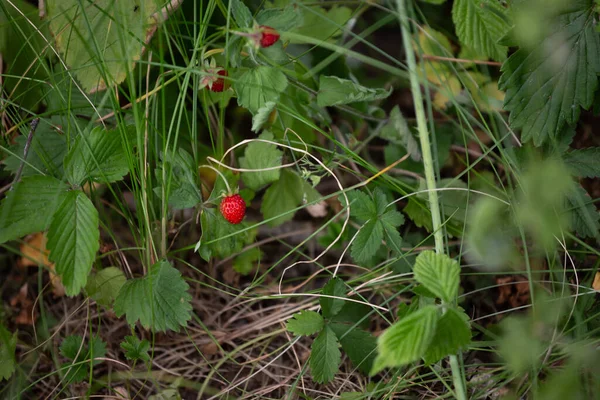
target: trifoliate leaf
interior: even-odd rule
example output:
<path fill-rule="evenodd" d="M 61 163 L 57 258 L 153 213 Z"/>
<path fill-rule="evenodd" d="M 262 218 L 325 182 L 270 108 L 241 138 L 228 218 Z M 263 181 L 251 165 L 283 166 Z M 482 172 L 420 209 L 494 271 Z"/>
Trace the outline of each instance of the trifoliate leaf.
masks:
<path fill-rule="evenodd" d="M 513 128 L 522 128 L 522 141 L 532 140 L 536 146 L 548 140 L 557 138 L 565 124 L 573 124 L 578 120 L 581 108 L 588 109 L 592 104 L 598 81 L 597 75 L 600 71 L 600 37 L 595 30 L 593 14 L 594 8 L 590 0 L 575 0 L 565 3 L 560 13 L 544 22 L 549 31 L 532 49 L 520 48 L 505 61 L 502 67 L 503 74 L 499 81 L 499 88 L 506 91 L 504 106 L 510 113 L 510 123 Z"/>
<path fill-rule="evenodd" d="M 92 275 L 89 278 L 85 289 L 88 295 L 98 303 L 106 307 L 110 307 L 114 301 L 126 280 L 125 276 L 121 270 L 115 267 L 107 267 Z"/>
<path fill-rule="evenodd" d="M 122 140 L 121 133 L 117 130 L 106 131 L 100 127 L 96 127 L 89 133 L 85 132 L 78 136 L 73 147 L 72 146 L 64 161 L 65 165 L 65 174 L 69 182 L 74 185 L 79 185 L 84 181 L 88 179 L 99 182 L 108 183 L 120 180 L 129 172 L 125 151 Z"/>
<path fill-rule="evenodd" d="M 239 159 L 240 167 L 244 169 L 256 169 L 254 170 L 273 168 L 281 165 L 283 153 L 276 145 L 257 141 L 247 145 L 245 152 L 245 156 Z M 257 190 L 270 183 L 277 181 L 280 177 L 281 173 L 281 168 L 263 171 L 251 172 L 242 172 L 242 179 L 246 185 L 253 190 Z M 258 138 L 266 140 L 273 140 L 273 135 L 269 132 L 265 132 Z"/>
<path fill-rule="evenodd" d="M 443 316 L 439 319 L 433 339 L 424 356 L 425 362 L 432 364 L 449 355 L 455 354 L 463 347 L 468 346 L 471 340 L 471 330 L 468 322 L 469 318 L 462 310 L 458 310 L 454 308 L 449 308 Z"/>
<path fill-rule="evenodd" d="M 82 191 L 70 191 L 54 214 L 48 232 L 47 248 L 51 251 L 48 258 L 56 263 L 55 269 L 65 287 L 66 294 L 70 296 L 77 295 L 86 282 L 97 252 L 99 248 L 99 223 L 98 212 L 87 196 Z"/>
<path fill-rule="evenodd" d="M 281 93 L 286 89 L 288 82 L 285 74 L 276 68 L 265 66 L 260 66 L 247 70 L 232 84 L 237 94 L 238 105 L 247 109 L 254 115 L 269 102 L 277 102 Z"/>
<path fill-rule="evenodd" d="M 260 108 L 258 110 L 252 119 L 252 125 L 251 130 L 256 133 L 260 131 L 263 126 L 268 120 L 271 114 L 276 107 L 276 103 L 272 101 L 268 101 Z"/>
<path fill-rule="evenodd" d="M 341 361 L 341 353 L 338 347 L 339 345 L 337 338 L 333 330 L 326 325 L 314 341 L 311 348 L 311 353 L 309 363 L 314 381 L 318 383 L 329 383 L 334 377 L 339 368 Z"/>
<path fill-rule="evenodd" d="M 128 280 L 121 288 L 114 305 L 114 310 L 117 316 L 126 315 L 127 321 L 131 326 L 139 320 L 142 326 L 146 329 L 150 328 L 155 331 L 165 331 L 169 330 L 178 331 L 180 327 L 187 325 L 187 321 L 191 318 L 191 296 L 188 292 L 189 287 L 178 270 L 173 267 L 168 261 L 162 260 L 153 265 L 146 276 Z"/>
<path fill-rule="evenodd" d="M 245 276 L 251 273 L 255 269 L 257 264 L 264 255 L 262 251 L 258 247 L 254 247 L 245 251 L 234 258 L 233 263 L 233 269 L 238 273 Z"/>
<path fill-rule="evenodd" d="M 286 326 L 288 331 L 296 335 L 302 335 L 309 336 L 322 330 L 324 326 L 324 319 L 320 314 L 314 311 L 305 310 L 295 314 L 287 321 Z"/>
<path fill-rule="evenodd" d="M 600 213 L 597 209 L 590 196 L 582 186 L 578 185 L 575 189 L 567 194 L 566 201 L 566 208 L 571 214 L 570 223 L 571 229 L 577 233 L 582 238 L 594 237 L 600 239 Z"/>
<path fill-rule="evenodd" d="M 120 343 L 120 347 L 123 349 L 125 356 L 128 360 L 134 361 L 141 360 L 146 362 L 150 360 L 150 355 L 149 357 L 148 351 L 150 348 L 150 344 L 148 340 L 141 340 L 135 336 L 126 336 L 123 342 Z"/>
<path fill-rule="evenodd" d="M 456 27 L 457 34 L 461 42 L 478 52 L 482 53 L 495 60 L 502 61 L 506 58 L 507 51 L 507 47 L 498 44 L 498 40 L 506 34 L 510 28 L 510 24 L 504 8 L 495 0 L 456 0 L 453 5 L 452 14 L 453 20 Z"/>
<path fill-rule="evenodd" d="M 87 346 L 83 345 L 83 338 L 78 335 L 73 335 L 65 338 L 61 344 L 60 349 L 61 355 L 72 361 L 62 364 L 62 369 L 66 374 L 64 379 L 66 383 L 75 383 L 83 381 L 90 374 L 92 365 L 97 365 L 102 361 L 96 359 L 104 357 L 106 353 L 106 347 L 104 342 L 99 338 L 94 337 L 90 339 L 90 343 Z"/>
<path fill-rule="evenodd" d="M 460 267 L 458 262 L 443 254 L 438 254 L 429 250 L 423 252 L 418 256 L 413 270 L 415 278 L 418 282 L 422 284 L 437 297 L 447 302 L 453 302 L 457 296 L 460 280 Z"/>
<path fill-rule="evenodd" d="M 329 326 L 335 333 L 345 353 L 347 354 L 354 366 L 364 373 L 368 374 L 371 370 L 376 354 L 377 340 L 372 334 L 351 325 L 337 323 L 333 323 Z"/>
<path fill-rule="evenodd" d="M 564 154 L 563 159 L 568 166 L 576 176 L 580 177 L 591 178 L 600 177 L 600 147 L 591 147 L 582 149 L 574 150 Z"/>
<path fill-rule="evenodd" d="M 439 318 L 438 311 L 436 306 L 430 305 L 408 315 L 388 328 L 378 339 L 378 354 L 373 364 L 371 374 L 372 376 L 386 367 L 394 367 L 404 365 L 418 360 L 424 356 L 434 336 Z"/>
<path fill-rule="evenodd" d="M 421 157 L 419 146 L 408 126 L 407 123 L 398 106 L 395 106 L 390 113 L 388 122 L 381 131 L 380 136 L 394 144 L 402 146 L 411 156 L 414 161 L 420 161 Z"/>
<path fill-rule="evenodd" d="M 159 10 L 159 2 L 152 0 L 142 0 L 134 2 L 116 2 L 112 0 L 97 0 L 93 2 L 81 2 L 77 0 L 47 0 L 46 5 L 47 18 L 58 48 L 64 57 L 66 63 L 72 70 L 86 92 L 94 92 L 121 83 L 132 69 L 135 61 L 139 59 L 152 27 L 151 16 Z"/>
<path fill-rule="evenodd" d="M 271 8 L 262 10 L 257 14 L 256 19 L 259 25 L 265 25 L 273 28 L 279 31 L 289 31 L 303 25 L 304 20 L 302 10 L 296 4 L 291 4 L 282 9 Z"/>
<path fill-rule="evenodd" d="M 200 241 L 199 253 L 204 260 L 209 261 L 211 257 L 222 258 L 228 257 L 241 251 L 243 247 L 251 241 L 253 237 L 248 229 L 248 223 L 244 221 L 238 224 L 232 224 L 225 220 L 219 211 L 213 208 L 207 208 L 202 210 L 201 220 L 202 232 L 202 237 Z"/>
<path fill-rule="evenodd" d="M 333 76 L 327 76 L 321 75 L 319 86 L 319 90 L 317 94 L 317 103 L 319 107 L 324 107 L 343 104 L 347 104 L 362 101 L 370 101 L 384 99 L 390 95 L 392 90 L 367 88 L 356 83 L 350 80 L 340 78 Z"/>
<path fill-rule="evenodd" d="M 319 298 L 320 303 L 324 317 L 331 318 L 335 316 L 343 307 L 346 302 L 344 300 L 346 291 L 346 287 L 344 283 L 341 279 L 336 277 L 329 280 L 327 284 L 323 287 L 322 292 L 324 296 Z M 333 298 L 338 297 L 340 298 Z"/>
<path fill-rule="evenodd" d="M 47 230 L 50 225 L 54 213 L 67 195 L 68 186 L 55 178 L 48 176 L 35 175 L 22 178 L 7 194 L 0 205 L 0 243 L 16 239 L 28 234 Z"/>
<path fill-rule="evenodd" d="M 17 338 L 17 333 L 11 334 L 1 322 L 0 324 L 0 360 L 3 360 L 0 364 L 0 381 L 5 379 L 8 380 L 14 372 L 16 368 L 16 361 L 15 354 Z"/>

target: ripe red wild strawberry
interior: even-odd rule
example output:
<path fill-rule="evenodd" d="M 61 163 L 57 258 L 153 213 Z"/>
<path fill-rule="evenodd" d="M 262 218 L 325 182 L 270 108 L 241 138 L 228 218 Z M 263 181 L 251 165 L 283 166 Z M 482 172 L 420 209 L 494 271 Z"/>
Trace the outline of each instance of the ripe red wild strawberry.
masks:
<path fill-rule="evenodd" d="M 220 205 L 220 211 L 223 216 L 226 220 L 232 224 L 237 224 L 241 222 L 245 216 L 246 206 L 245 202 L 239 194 L 235 194 L 224 197 Z"/>
<path fill-rule="evenodd" d="M 260 41 L 260 46 L 264 48 L 268 47 L 272 45 L 278 41 L 281 35 L 273 28 L 262 24 L 259 28 L 261 34 Z"/>
<path fill-rule="evenodd" d="M 221 92 L 223 91 L 225 86 L 225 82 L 223 77 L 227 77 L 228 75 L 227 71 L 223 69 L 221 69 L 216 72 L 220 77 L 215 79 L 216 80 L 211 83 L 213 84 L 209 86 L 209 89 L 214 92 Z"/>

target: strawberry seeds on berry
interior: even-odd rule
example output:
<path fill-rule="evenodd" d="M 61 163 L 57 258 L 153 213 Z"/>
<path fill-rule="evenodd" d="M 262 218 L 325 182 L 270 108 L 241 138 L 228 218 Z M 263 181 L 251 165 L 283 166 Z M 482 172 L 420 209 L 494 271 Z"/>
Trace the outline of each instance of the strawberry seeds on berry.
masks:
<path fill-rule="evenodd" d="M 239 194 L 232 194 L 224 197 L 220 205 L 220 211 L 223 216 L 226 220 L 232 224 L 239 224 L 243 219 L 245 215 L 246 207 L 245 201 L 243 199 Z"/>
<path fill-rule="evenodd" d="M 209 85 L 209 89 L 214 92 L 222 92 L 224 89 L 225 85 L 225 81 L 223 77 L 227 77 L 228 75 L 227 71 L 223 69 L 221 69 L 217 71 L 217 75 L 221 76 L 215 80 L 212 84 L 213 85 Z"/>
<path fill-rule="evenodd" d="M 259 28 L 261 34 L 260 39 L 260 46 L 264 48 L 271 46 L 277 42 L 280 38 L 280 34 L 273 28 L 262 24 Z"/>

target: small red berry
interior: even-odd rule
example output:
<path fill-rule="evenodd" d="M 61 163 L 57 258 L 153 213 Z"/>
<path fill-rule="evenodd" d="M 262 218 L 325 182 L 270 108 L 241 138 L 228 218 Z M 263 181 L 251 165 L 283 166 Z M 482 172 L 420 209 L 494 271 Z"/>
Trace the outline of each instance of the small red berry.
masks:
<path fill-rule="evenodd" d="M 239 194 L 235 194 L 224 197 L 220 205 L 220 211 L 223 216 L 226 220 L 232 224 L 237 224 L 241 222 L 245 216 L 246 206 L 245 202 Z"/>
<path fill-rule="evenodd" d="M 225 85 L 225 81 L 223 78 L 219 77 L 214 82 L 213 81 L 211 86 L 209 86 L 209 89 L 214 92 L 222 92 L 224 89 Z M 227 71 L 223 69 L 219 69 L 221 70 L 217 71 L 217 75 L 225 77 L 229 76 L 228 75 Z"/>
<path fill-rule="evenodd" d="M 263 25 L 258 28 L 261 34 L 260 41 L 260 46 L 264 48 L 272 45 L 278 41 L 281 35 L 273 28 L 268 26 Z"/>

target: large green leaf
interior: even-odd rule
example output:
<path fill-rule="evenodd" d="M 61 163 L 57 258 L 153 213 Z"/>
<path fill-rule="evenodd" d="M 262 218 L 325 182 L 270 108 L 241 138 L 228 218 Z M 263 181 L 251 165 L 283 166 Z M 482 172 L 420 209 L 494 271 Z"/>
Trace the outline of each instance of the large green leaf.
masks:
<path fill-rule="evenodd" d="M 578 185 L 573 191 L 569 192 L 566 198 L 566 208 L 571 214 L 570 223 L 571 229 L 575 231 L 582 238 L 594 237 L 600 239 L 600 213 L 597 209 L 590 196 L 585 190 L 584 188 Z"/>
<path fill-rule="evenodd" d="M 155 331 L 164 331 L 171 330 L 178 331 L 180 327 L 187 325 L 187 321 L 191 318 L 191 296 L 188 292 L 189 287 L 178 270 L 167 261 L 162 260 L 153 265 L 145 277 L 128 280 L 121 288 L 114 305 L 115 312 L 119 317 L 125 314 L 129 324 L 133 325 L 139 320 L 142 326 L 146 329 L 150 328 Z"/>
<path fill-rule="evenodd" d="M 47 176 L 36 175 L 22 178 L 7 195 L 0 205 L 0 243 L 19 238 L 28 234 L 46 230 L 50 225 L 54 213 L 67 195 L 68 186 L 55 178 Z"/>
<path fill-rule="evenodd" d="M 340 278 L 336 277 L 329 280 L 323 288 L 322 293 L 324 296 L 319 298 L 320 306 L 321 306 L 324 317 L 331 318 L 338 314 L 346 302 L 342 299 L 345 297 L 346 287 L 343 281 Z M 338 297 L 340 298 L 333 298 Z"/>
<path fill-rule="evenodd" d="M 134 62 L 140 58 L 145 43 L 155 21 L 150 18 L 159 8 L 160 2 L 153 0 L 116 1 L 112 0 L 97 0 L 93 2 L 76 0 L 46 0 L 47 17 L 56 41 L 56 45 L 64 57 L 67 65 L 72 69 L 85 91 L 90 92 L 101 90 L 122 82 L 133 68 Z"/>
<path fill-rule="evenodd" d="M 570 151 L 563 156 L 564 161 L 576 176 L 590 178 L 600 177 L 600 147 L 590 147 L 592 148 L 587 148 Z"/>
<path fill-rule="evenodd" d="M 311 348 L 311 352 L 309 362 L 314 381 L 320 383 L 327 383 L 332 380 L 339 368 L 341 361 L 341 353 L 339 349 L 339 344 L 336 336 L 333 330 L 326 325 L 314 341 Z"/>
<path fill-rule="evenodd" d="M 265 66 L 259 66 L 248 70 L 244 73 L 235 81 L 233 85 L 238 97 L 237 101 L 239 105 L 248 109 L 252 114 L 256 113 L 269 102 L 277 102 L 281 93 L 286 89 L 288 82 L 285 74 L 276 68 Z"/>
<path fill-rule="evenodd" d="M 280 166 L 283 154 L 283 152 L 277 149 L 277 145 L 263 142 L 252 142 L 247 146 L 243 157 L 239 158 L 240 167 L 244 169 L 251 169 L 255 170 L 266 169 Z M 246 185 L 253 190 L 257 190 L 265 185 L 278 180 L 281 173 L 281 169 L 270 169 L 265 171 L 249 172 L 242 172 L 242 179 Z M 273 140 L 273 135 L 269 132 L 265 132 L 258 138 L 266 140 Z"/>
<path fill-rule="evenodd" d="M 352 16 L 352 11 L 349 7 L 334 5 L 327 8 L 316 6 L 307 8 L 304 13 L 304 20 L 302 25 L 293 31 L 299 34 L 322 40 L 329 40 L 341 35 L 344 25 L 349 21 Z M 290 2 L 284 1 L 282 2 L 287 5 Z"/>
<path fill-rule="evenodd" d="M 77 295 L 86 282 L 97 252 L 99 248 L 99 220 L 97 211 L 92 203 L 82 191 L 71 191 L 65 197 L 63 201 L 54 214 L 48 232 L 47 248 L 51 251 L 48 258 L 56 263 L 56 273 L 60 276 L 67 295 L 72 296 Z"/>
<path fill-rule="evenodd" d="M 460 267 L 458 262 L 443 254 L 438 254 L 429 250 L 423 252 L 418 256 L 413 270 L 415 278 L 418 282 L 422 284 L 437 297 L 447 302 L 451 302 L 455 300 L 458 292 L 459 285 Z"/>
<path fill-rule="evenodd" d="M 337 323 L 333 323 L 329 326 L 335 333 L 344 351 L 348 356 L 353 364 L 361 371 L 368 374 L 372 367 L 376 355 L 377 339 L 370 333 L 351 325 Z"/>
<path fill-rule="evenodd" d="M 497 0 L 456 0 L 453 5 L 452 14 L 453 20 L 456 27 L 457 34 L 461 42 L 476 51 L 501 62 L 506 58 L 507 51 L 507 47 L 497 43 L 506 33 L 510 27 L 509 21 L 504 8 L 500 4 Z"/>
<path fill-rule="evenodd" d="M 114 301 L 126 280 L 126 278 L 122 271 L 116 267 L 108 267 L 101 270 L 95 274 L 90 276 L 85 289 L 88 295 L 98 303 L 107 307 L 110 307 Z"/>
<path fill-rule="evenodd" d="M 333 76 L 322 76 L 320 78 L 319 89 L 317 96 L 317 104 L 321 107 L 352 103 L 362 101 L 370 101 L 384 99 L 390 95 L 392 90 L 367 88 L 356 83 L 350 80 L 340 78 Z"/>
<path fill-rule="evenodd" d="M 295 4 L 291 4 L 281 9 L 274 8 L 264 9 L 257 14 L 256 19 L 259 24 L 269 26 L 279 31 L 289 31 L 295 28 L 302 26 L 304 21 L 302 10 Z"/>
<path fill-rule="evenodd" d="M 231 11 L 235 21 L 240 28 L 248 28 L 252 27 L 253 21 L 252 13 L 244 3 L 240 0 L 231 0 Z"/>
<path fill-rule="evenodd" d="M 197 167 L 192 156 L 183 149 L 179 148 L 177 152 L 168 152 L 163 156 L 163 160 L 162 168 L 158 168 L 154 171 L 158 182 L 166 182 L 168 189 L 167 195 L 168 197 L 168 204 L 174 209 L 182 209 L 191 208 L 202 202 L 202 195 L 198 186 Z M 154 191 L 159 197 L 163 197 L 163 186 L 154 187 Z M 163 167 L 171 174 L 167 173 L 163 176 Z"/>
<path fill-rule="evenodd" d="M 199 253 L 204 260 L 209 261 L 211 257 L 224 258 L 236 253 L 240 252 L 244 245 L 248 244 L 253 238 L 249 230 L 247 229 L 249 225 L 244 221 L 238 224 L 232 224 L 225 220 L 221 213 L 213 208 L 202 209 L 201 223 L 202 229 L 202 236 L 199 248 Z"/>
<path fill-rule="evenodd" d="M 459 349 L 468 345 L 471 340 L 471 331 L 468 322 L 468 317 L 462 310 L 458 310 L 454 308 L 449 308 L 444 315 L 440 318 L 436 328 L 435 334 L 424 356 L 425 361 L 431 364 L 436 362 L 449 355 L 457 353 Z"/>
<path fill-rule="evenodd" d="M 383 226 L 378 219 L 373 219 L 362 226 L 352 244 L 351 253 L 352 258 L 357 262 L 361 264 L 368 263 L 373 257 L 376 254 L 382 243 L 384 233 Z"/>
<path fill-rule="evenodd" d="M 0 381 L 4 379 L 8 380 L 15 370 L 16 366 L 15 350 L 16 350 L 17 335 L 12 333 L 0 322 L 0 360 L 3 360 L 0 364 Z"/>
<path fill-rule="evenodd" d="M 287 321 L 286 326 L 287 330 L 297 335 L 303 335 L 308 336 L 321 331 L 324 326 L 324 320 L 322 316 L 318 313 L 314 311 L 305 310 L 295 314 Z"/>
<path fill-rule="evenodd" d="M 505 61 L 502 67 L 503 74 L 499 81 L 499 88 L 506 91 L 504 106 L 510 113 L 510 123 L 513 128 L 521 128 L 523 141 L 533 140 L 537 146 L 550 139 L 556 139 L 565 124 L 573 124 L 578 121 L 581 106 L 586 110 L 591 106 L 598 81 L 597 75 L 600 71 L 600 38 L 595 29 L 593 14 L 594 9 L 592 0 L 572 0 L 564 4 L 555 17 L 542 22 L 548 27 L 549 34 L 545 36 L 531 48 L 520 48 Z"/>

